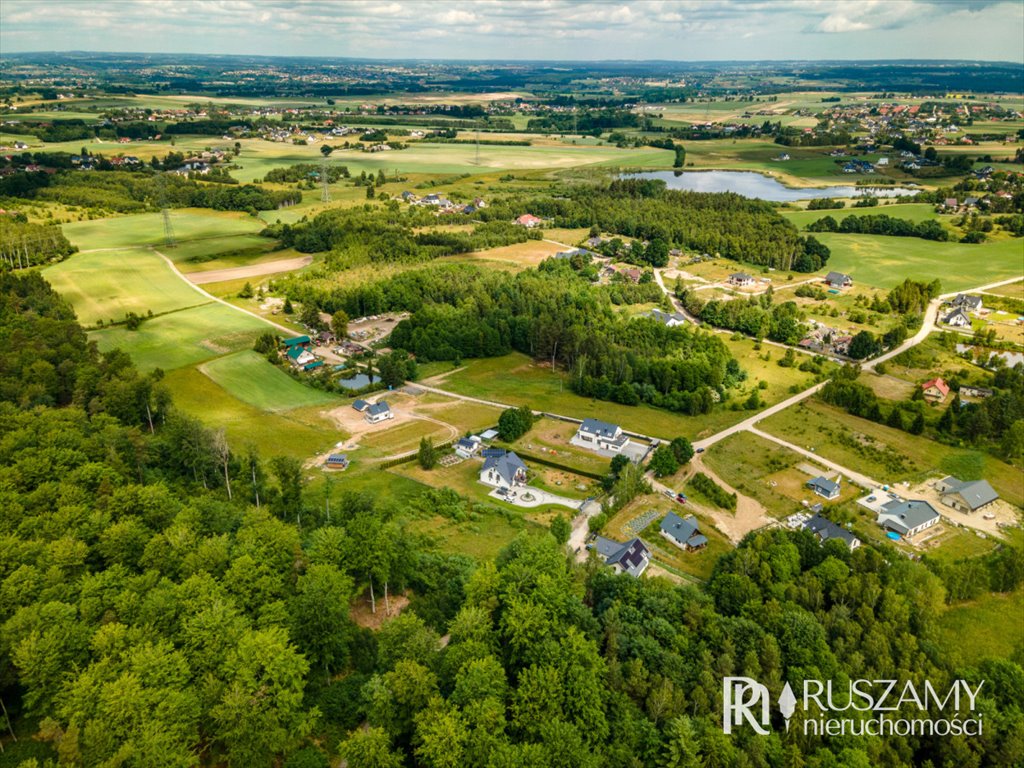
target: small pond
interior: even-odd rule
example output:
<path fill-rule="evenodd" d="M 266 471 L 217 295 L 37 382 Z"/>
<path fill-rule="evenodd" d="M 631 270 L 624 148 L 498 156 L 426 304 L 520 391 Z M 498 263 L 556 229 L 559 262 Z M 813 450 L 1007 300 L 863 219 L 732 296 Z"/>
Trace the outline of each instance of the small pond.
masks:
<path fill-rule="evenodd" d="M 360 373 L 350 378 L 339 379 L 338 382 L 341 387 L 352 390 L 357 390 L 380 381 L 379 377 L 371 377 L 364 373 Z"/>
<path fill-rule="evenodd" d="M 831 197 L 835 198 L 868 195 L 883 197 L 913 196 L 919 193 L 916 189 L 859 187 L 851 185 L 840 185 L 818 188 L 792 188 L 784 185 L 774 178 L 760 173 L 747 171 L 712 171 L 656 171 L 628 174 L 624 174 L 622 178 L 640 178 L 659 179 L 665 181 L 669 189 L 703 192 L 731 192 L 750 198 L 757 198 L 774 202 L 790 202 L 815 198 Z"/>

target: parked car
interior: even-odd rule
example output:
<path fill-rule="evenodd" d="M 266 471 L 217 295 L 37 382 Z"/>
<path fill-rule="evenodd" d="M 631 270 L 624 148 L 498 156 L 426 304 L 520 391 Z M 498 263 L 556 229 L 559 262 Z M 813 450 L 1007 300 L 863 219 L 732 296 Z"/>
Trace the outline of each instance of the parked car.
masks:
<path fill-rule="evenodd" d="M 705 448 L 703 447 L 698 447 L 695 452 L 699 454 L 699 453 L 703 453 L 705 450 Z"/>
<path fill-rule="evenodd" d="M 674 499 L 679 503 L 684 504 L 688 501 L 686 495 L 682 493 L 678 493 Z"/>

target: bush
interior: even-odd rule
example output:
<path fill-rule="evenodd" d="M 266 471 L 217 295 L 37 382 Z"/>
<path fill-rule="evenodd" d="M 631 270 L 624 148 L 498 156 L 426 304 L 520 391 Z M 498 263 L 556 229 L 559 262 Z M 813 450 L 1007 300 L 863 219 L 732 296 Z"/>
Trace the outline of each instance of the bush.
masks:
<path fill-rule="evenodd" d="M 728 493 L 704 473 L 698 472 L 691 478 L 690 483 L 691 487 L 717 506 L 727 510 L 735 511 L 737 503 L 737 498 L 735 494 Z"/>
<path fill-rule="evenodd" d="M 506 442 L 512 442 L 526 433 L 532 427 L 534 419 L 532 411 L 526 405 L 517 408 L 505 410 L 499 418 L 498 428 L 501 439 Z"/>

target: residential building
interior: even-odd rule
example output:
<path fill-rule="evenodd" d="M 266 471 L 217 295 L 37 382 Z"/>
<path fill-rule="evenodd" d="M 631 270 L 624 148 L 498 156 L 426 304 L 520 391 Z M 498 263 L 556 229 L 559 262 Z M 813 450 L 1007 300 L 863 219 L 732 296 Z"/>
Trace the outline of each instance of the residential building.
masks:
<path fill-rule="evenodd" d="M 455 453 L 460 456 L 467 459 L 477 454 L 482 446 L 482 442 L 479 437 L 473 436 L 468 438 L 462 438 L 458 440 L 455 446 Z"/>
<path fill-rule="evenodd" d="M 804 522 L 802 527 L 815 535 L 819 542 L 823 544 L 829 540 L 841 540 L 851 551 L 861 545 L 860 540 L 849 531 L 824 517 L 819 512 Z"/>
<path fill-rule="evenodd" d="M 325 468 L 335 470 L 344 470 L 350 465 L 346 454 L 332 454 L 327 457 L 325 464 Z"/>
<path fill-rule="evenodd" d="M 286 354 L 292 366 L 298 368 L 303 367 L 315 361 L 315 356 L 307 349 L 300 346 L 293 346 L 287 350 Z"/>
<path fill-rule="evenodd" d="M 372 424 L 386 420 L 393 419 L 394 415 L 387 402 L 382 400 L 367 407 L 365 411 L 365 417 L 366 421 Z"/>
<path fill-rule="evenodd" d="M 353 409 L 360 413 L 365 412 L 370 405 L 368 401 L 361 399 L 357 399 L 353 401 L 352 406 Z"/>
<path fill-rule="evenodd" d="M 971 328 L 971 319 L 962 308 L 958 307 L 949 314 L 943 318 L 942 322 L 947 325 L 954 327 L 962 327 Z"/>
<path fill-rule="evenodd" d="M 853 281 L 852 277 L 846 274 L 830 271 L 825 278 L 825 283 L 834 288 L 845 288 L 853 285 Z"/>
<path fill-rule="evenodd" d="M 638 538 L 634 538 L 627 542 L 623 543 L 597 536 L 589 548 L 597 552 L 608 566 L 612 567 L 616 573 L 625 573 L 638 579 L 647 568 L 650 562 L 650 551 L 644 542 Z"/>
<path fill-rule="evenodd" d="M 660 534 L 681 549 L 688 551 L 704 548 L 708 542 L 707 537 L 700 533 L 698 522 L 693 515 L 682 518 L 673 512 L 669 512 L 661 522 L 660 527 Z"/>
<path fill-rule="evenodd" d="M 629 445 L 629 439 L 624 435 L 620 426 L 592 418 L 588 418 L 583 420 L 572 440 L 573 444 L 593 450 L 606 451 L 614 453 L 619 453 Z"/>
<path fill-rule="evenodd" d="M 739 287 L 746 287 L 753 286 L 756 281 L 752 276 L 744 273 L 735 273 L 730 275 L 728 279 L 729 284 Z"/>
<path fill-rule="evenodd" d="M 919 500 L 894 500 L 885 504 L 878 513 L 877 524 L 887 530 L 905 537 L 910 537 L 936 524 L 940 518 L 939 514 L 927 501 Z"/>
<path fill-rule="evenodd" d="M 940 494 L 941 502 L 946 505 L 958 511 L 969 513 L 975 512 L 998 500 L 999 496 L 987 480 L 967 481 L 962 481 L 952 476 L 946 476 L 936 485 L 936 489 Z"/>
<path fill-rule="evenodd" d="M 983 301 L 981 296 L 965 294 L 958 294 L 953 300 L 952 304 L 968 312 L 979 312 L 983 307 Z"/>
<path fill-rule="evenodd" d="M 515 221 L 515 224 L 529 228 L 534 228 L 542 224 L 543 220 L 531 214 L 525 214 L 518 217 Z"/>
<path fill-rule="evenodd" d="M 923 391 L 924 398 L 930 402 L 942 403 L 949 393 L 949 387 L 943 379 L 939 378 L 934 378 L 922 384 L 921 388 Z"/>
<path fill-rule="evenodd" d="M 841 492 L 840 481 L 831 481 L 823 476 L 819 476 L 806 483 L 806 487 L 827 500 L 833 500 L 839 497 Z"/>
<path fill-rule="evenodd" d="M 489 453 L 493 454 L 497 451 L 485 451 L 485 460 L 479 474 L 479 482 L 500 489 L 509 489 L 526 484 L 527 474 L 526 464 L 513 452 L 503 452 L 499 455 L 486 455 Z"/>
<path fill-rule="evenodd" d="M 994 394 L 993 390 L 988 388 L 975 386 L 961 385 L 959 393 L 962 397 L 970 397 L 982 399 L 992 396 Z"/>
<path fill-rule="evenodd" d="M 665 312 L 659 309 L 653 309 L 647 316 L 669 327 L 675 327 L 683 325 L 687 322 L 686 318 L 681 312 Z"/>

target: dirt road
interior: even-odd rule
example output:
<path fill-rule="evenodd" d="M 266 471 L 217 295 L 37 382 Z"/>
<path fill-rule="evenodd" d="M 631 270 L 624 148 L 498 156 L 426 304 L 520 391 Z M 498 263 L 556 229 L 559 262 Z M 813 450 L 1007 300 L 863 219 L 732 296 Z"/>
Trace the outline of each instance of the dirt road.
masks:
<path fill-rule="evenodd" d="M 311 255 L 297 258 L 279 260 L 232 268 L 188 273 L 183 273 L 190 282 L 197 285 L 266 276 L 267 275 L 296 270 L 309 265 L 313 260 Z"/>

